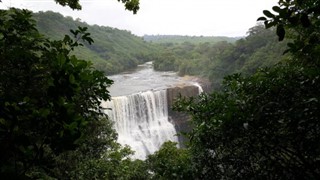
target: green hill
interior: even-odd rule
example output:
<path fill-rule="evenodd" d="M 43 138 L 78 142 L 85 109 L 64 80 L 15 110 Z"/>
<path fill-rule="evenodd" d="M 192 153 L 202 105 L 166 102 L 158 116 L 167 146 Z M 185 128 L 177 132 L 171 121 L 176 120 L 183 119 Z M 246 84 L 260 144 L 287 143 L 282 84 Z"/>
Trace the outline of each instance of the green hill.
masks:
<path fill-rule="evenodd" d="M 145 41 L 162 44 L 167 43 L 179 44 L 187 42 L 192 43 L 198 44 L 201 43 L 211 43 L 213 44 L 218 42 L 225 41 L 230 43 L 234 43 L 237 40 L 241 38 L 239 37 L 235 37 L 215 36 L 189 36 L 171 35 L 145 35 L 144 38 Z"/>
<path fill-rule="evenodd" d="M 133 35 L 131 32 L 114 28 L 95 25 L 91 26 L 86 23 L 69 17 L 65 17 L 61 14 L 50 11 L 35 13 L 34 17 L 37 22 L 38 29 L 43 34 L 53 39 L 62 39 L 65 34 L 71 34 L 69 30 L 71 29 L 75 29 L 79 26 L 84 27 L 88 27 L 88 31 L 95 42 L 91 45 L 84 44 L 86 46 L 78 48 L 75 52 L 77 56 L 83 59 L 87 59 L 93 62 L 95 68 L 103 71 L 107 74 L 112 74 L 127 70 L 128 69 L 133 68 L 142 63 L 151 60 L 151 55 L 154 50 L 155 52 L 155 47 L 143 40 L 143 38 Z"/>

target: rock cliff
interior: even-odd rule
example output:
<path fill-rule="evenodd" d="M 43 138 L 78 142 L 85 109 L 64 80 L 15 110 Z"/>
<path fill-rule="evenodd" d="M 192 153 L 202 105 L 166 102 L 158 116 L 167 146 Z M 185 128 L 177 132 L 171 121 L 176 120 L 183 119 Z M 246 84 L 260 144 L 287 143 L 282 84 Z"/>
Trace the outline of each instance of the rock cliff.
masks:
<path fill-rule="evenodd" d="M 175 126 L 176 130 L 178 133 L 189 132 L 192 128 L 190 122 L 189 123 L 190 117 L 185 113 L 177 112 L 172 110 L 172 107 L 175 101 L 180 95 L 183 97 L 188 97 L 197 96 L 199 93 L 199 89 L 197 86 L 182 84 L 175 87 L 169 88 L 167 90 L 168 108 L 169 106 L 168 113 L 169 119 Z M 184 147 L 184 142 L 186 142 L 186 138 L 183 137 L 185 136 L 179 135 L 178 138 L 179 138 L 179 142 L 181 147 Z"/>

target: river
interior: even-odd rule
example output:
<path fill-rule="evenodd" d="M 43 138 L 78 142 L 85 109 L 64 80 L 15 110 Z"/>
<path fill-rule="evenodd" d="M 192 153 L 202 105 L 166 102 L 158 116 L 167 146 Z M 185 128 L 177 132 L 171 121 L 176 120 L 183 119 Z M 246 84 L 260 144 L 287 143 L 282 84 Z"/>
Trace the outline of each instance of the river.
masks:
<path fill-rule="evenodd" d="M 196 85 L 197 83 L 193 80 L 188 77 L 179 77 L 176 72 L 161 72 L 153 70 L 152 62 L 147 62 L 147 63 L 140 65 L 134 70 L 123 73 L 117 75 L 109 76 L 109 78 L 113 80 L 114 84 L 108 89 L 113 97 L 133 94 L 143 92 L 150 90 L 156 90 L 165 89 L 183 84 L 189 84 Z"/>

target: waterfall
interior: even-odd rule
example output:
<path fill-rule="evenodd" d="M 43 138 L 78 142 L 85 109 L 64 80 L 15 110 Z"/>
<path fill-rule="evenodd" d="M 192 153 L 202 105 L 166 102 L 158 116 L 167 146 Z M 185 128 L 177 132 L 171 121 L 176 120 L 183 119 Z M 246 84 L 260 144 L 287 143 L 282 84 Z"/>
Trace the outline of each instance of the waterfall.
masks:
<path fill-rule="evenodd" d="M 151 154 L 158 150 L 163 143 L 169 140 L 178 142 L 178 139 L 176 135 L 176 131 L 173 124 L 168 121 L 168 115 L 167 90 L 160 90 L 158 91 L 148 91 L 130 95 L 124 96 L 113 97 L 111 101 L 104 102 L 103 107 L 110 108 L 113 110 L 105 110 L 110 119 L 114 121 L 114 126 L 118 134 L 118 142 L 123 145 L 127 144 L 136 152 L 133 158 L 140 159 L 145 159 L 147 155 Z"/>
<path fill-rule="evenodd" d="M 204 92 L 202 86 L 198 83 L 194 83 L 193 85 L 197 87 L 198 87 L 199 95 Z"/>

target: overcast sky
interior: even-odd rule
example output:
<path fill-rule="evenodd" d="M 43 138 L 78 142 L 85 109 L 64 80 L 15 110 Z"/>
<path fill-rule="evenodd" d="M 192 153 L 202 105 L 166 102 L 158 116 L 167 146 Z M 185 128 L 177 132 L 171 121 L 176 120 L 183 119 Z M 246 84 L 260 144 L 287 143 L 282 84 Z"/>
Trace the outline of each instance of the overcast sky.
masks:
<path fill-rule="evenodd" d="M 14 7 L 25 8 L 34 11 L 45 11 L 50 10 L 62 13 L 63 15 L 81 19 L 89 24 L 95 24 L 107 26 L 128 30 L 137 35 L 141 36 L 146 34 L 151 35 L 165 34 L 168 35 L 225 36 L 244 36 L 249 28 L 253 26 L 257 23 L 256 19 L 261 16 L 264 9 L 270 9 L 277 4 L 278 0 L 140 0 L 140 9 L 136 15 L 133 15 L 132 12 L 126 11 L 122 3 L 117 2 L 117 0 L 84 0 L 80 1 L 82 7 L 82 11 L 72 11 L 70 8 L 58 6 L 53 0 L 3 0 L 0 3 L 0 8 Z"/>

